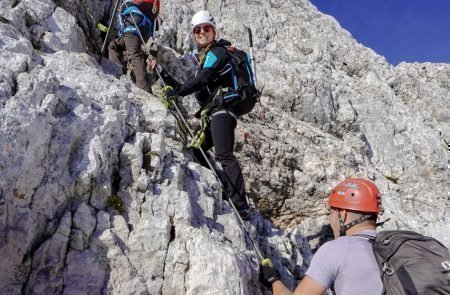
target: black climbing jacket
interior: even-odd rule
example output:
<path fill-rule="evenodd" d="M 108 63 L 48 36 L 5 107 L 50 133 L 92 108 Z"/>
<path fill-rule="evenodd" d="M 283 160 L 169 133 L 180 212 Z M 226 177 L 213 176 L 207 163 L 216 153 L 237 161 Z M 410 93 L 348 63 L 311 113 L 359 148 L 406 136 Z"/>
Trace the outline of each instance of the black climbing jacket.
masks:
<path fill-rule="evenodd" d="M 182 85 L 179 85 L 176 89 L 179 95 L 182 96 L 188 95 L 195 92 L 195 96 L 200 106 L 203 107 L 208 104 L 220 88 L 234 88 L 233 82 L 232 69 L 230 62 L 230 57 L 227 52 L 226 47 L 231 45 L 231 43 L 222 39 L 212 43 L 204 56 L 203 60 L 200 60 L 200 68 L 196 74 L 196 76 Z M 223 93 L 224 96 L 227 93 Z"/>

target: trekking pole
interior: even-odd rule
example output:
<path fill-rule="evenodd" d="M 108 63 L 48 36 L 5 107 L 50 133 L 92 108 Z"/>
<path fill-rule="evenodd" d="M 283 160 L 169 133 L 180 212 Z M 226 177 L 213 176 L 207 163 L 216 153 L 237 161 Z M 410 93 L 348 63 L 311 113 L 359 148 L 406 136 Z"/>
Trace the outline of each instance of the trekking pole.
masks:
<path fill-rule="evenodd" d="M 257 85 L 256 66 L 255 61 L 253 45 L 253 40 L 251 28 L 248 26 L 244 25 L 244 28 L 247 30 L 248 34 L 249 41 L 250 55 L 251 65 L 254 81 L 256 87 Z M 260 97 L 258 97 L 259 107 L 258 106 L 259 110 L 258 111 L 260 120 L 264 120 L 264 111 L 262 106 Z"/>
<path fill-rule="evenodd" d="M 257 79 L 255 67 L 255 62 L 253 46 L 253 41 L 251 28 L 244 25 L 244 28 L 247 30 L 248 34 L 249 41 L 250 55 L 251 62 L 252 68 L 252 72 L 255 84 L 257 84 Z"/>
<path fill-rule="evenodd" d="M 111 31 L 112 25 L 117 14 L 118 10 L 119 4 L 121 0 L 116 0 L 116 1 L 113 12 L 106 34 L 102 47 L 100 55 L 98 62 L 100 64 L 105 51 L 107 41 L 108 41 Z"/>

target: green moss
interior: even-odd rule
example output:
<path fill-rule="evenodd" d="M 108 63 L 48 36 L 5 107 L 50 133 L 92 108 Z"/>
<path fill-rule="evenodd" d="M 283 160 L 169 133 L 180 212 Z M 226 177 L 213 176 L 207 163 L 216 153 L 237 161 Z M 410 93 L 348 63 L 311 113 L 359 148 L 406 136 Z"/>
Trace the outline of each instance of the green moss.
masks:
<path fill-rule="evenodd" d="M 120 214 L 126 213 L 125 212 L 125 207 L 122 200 L 116 195 L 111 195 L 108 199 L 106 205 L 107 207 L 115 210 Z"/>
<path fill-rule="evenodd" d="M 13 189 L 13 194 L 15 198 L 22 199 L 22 200 L 25 199 L 25 194 L 21 193 L 18 189 L 14 188 L 16 189 Z"/>
<path fill-rule="evenodd" d="M 41 56 L 43 56 L 44 55 L 42 51 L 36 48 L 34 48 L 35 53 Z"/>

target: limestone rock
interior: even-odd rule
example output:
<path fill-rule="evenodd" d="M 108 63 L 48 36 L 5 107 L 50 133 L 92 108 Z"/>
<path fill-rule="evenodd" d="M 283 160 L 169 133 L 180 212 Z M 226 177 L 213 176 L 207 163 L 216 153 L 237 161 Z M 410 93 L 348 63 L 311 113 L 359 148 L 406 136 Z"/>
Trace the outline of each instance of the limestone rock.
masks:
<path fill-rule="evenodd" d="M 70 212 L 66 212 L 62 218 L 59 227 L 53 236 L 42 244 L 33 256 L 33 260 L 31 274 L 26 291 L 28 293 L 44 293 L 53 292 L 62 293 L 64 286 L 63 270 L 65 266 L 65 262 L 68 250 L 70 230 L 72 221 L 72 217 Z"/>
<path fill-rule="evenodd" d="M 75 18 L 63 9 L 58 7 L 52 15 L 47 20 L 47 29 L 39 43 L 42 50 L 53 51 L 64 50 L 78 52 L 86 52 L 87 49 L 85 44 L 83 32 L 76 23 Z"/>
<path fill-rule="evenodd" d="M 160 49 L 157 60 L 181 82 L 193 76 L 197 64 L 188 54 L 193 47 L 189 24 L 193 11 L 207 8 L 215 15 L 220 36 L 246 50 L 247 38 L 244 24 L 253 28 L 258 80 L 264 91 L 262 99 L 266 120 L 259 121 L 256 111 L 241 118 L 236 133 L 236 152 L 243 168 L 247 191 L 255 210 L 245 232 L 223 195 L 218 181 L 209 170 L 194 162 L 192 153 L 184 148 L 176 132 L 176 122 L 157 97 L 138 89 L 128 77 L 118 75 L 105 60 L 100 66 L 95 58 L 102 40 L 95 26 L 109 18 L 113 5 L 112 1 L 6 0 L 0 2 L 0 267 L 0 291 L 5 294 L 40 293 L 75 294 L 270 294 L 258 281 L 259 252 L 270 258 L 280 270 L 284 282 L 292 289 L 304 274 L 311 260 L 313 250 L 329 236 L 323 202 L 333 185 L 346 177 L 362 176 L 374 180 L 382 191 L 387 217 L 393 218 L 386 228 L 412 229 L 433 236 L 450 246 L 448 183 L 449 103 L 449 64 L 401 64 L 394 68 L 382 57 L 358 43 L 331 17 L 322 14 L 306 0 L 292 1 L 165 1 L 161 13 L 164 20 L 158 33 Z M 182 100 L 183 113 L 192 119 L 197 107 L 194 99 L 187 97 Z"/>

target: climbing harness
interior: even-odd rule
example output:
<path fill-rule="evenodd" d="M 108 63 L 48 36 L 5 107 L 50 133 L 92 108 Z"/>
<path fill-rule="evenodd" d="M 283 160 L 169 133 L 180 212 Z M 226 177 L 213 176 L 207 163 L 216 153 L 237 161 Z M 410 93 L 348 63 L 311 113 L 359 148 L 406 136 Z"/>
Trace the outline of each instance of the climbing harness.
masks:
<path fill-rule="evenodd" d="M 138 33 L 137 35 L 140 37 L 142 44 L 147 52 L 145 52 L 149 55 L 147 56 L 151 56 L 149 52 L 147 51 L 150 49 L 145 46 L 146 43 L 145 40 L 142 35 L 141 31 L 138 29 L 139 27 L 132 13 L 130 11 L 129 14 L 133 22 L 134 26 L 136 30 L 134 31 Z M 122 4 L 127 8 L 128 11 L 130 8 L 130 6 L 128 6 L 128 1 L 126 1 Z M 149 36 L 153 39 L 154 39 L 154 36 Z M 154 43 L 153 41 L 152 43 Z"/>
<path fill-rule="evenodd" d="M 126 0 L 128 1 L 124 1 L 120 8 L 121 12 L 119 15 L 119 24 L 118 33 L 119 37 L 127 33 L 131 33 L 137 35 L 141 33 L 139 29 L 148 25 L 147 35 L 147 39 L 153 35 L 153 22 L 142 12 L 134 5 L 128 6 L 128 4 L 133 2 L 130 0 Z M 134 25 L 126 25 L 125 20 L 128 16 L 132 16 Z M 134 16 L 138 16 L 142 18 L 138 25 L 135 20 Z M 123 6 L 127 7 L 126 8 L 122 10 Z"/>

